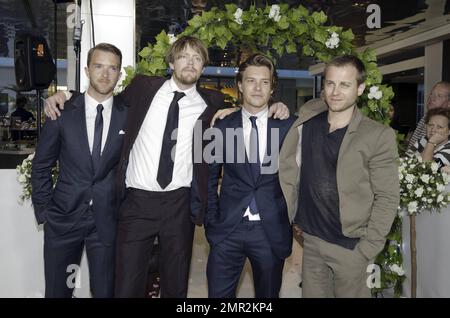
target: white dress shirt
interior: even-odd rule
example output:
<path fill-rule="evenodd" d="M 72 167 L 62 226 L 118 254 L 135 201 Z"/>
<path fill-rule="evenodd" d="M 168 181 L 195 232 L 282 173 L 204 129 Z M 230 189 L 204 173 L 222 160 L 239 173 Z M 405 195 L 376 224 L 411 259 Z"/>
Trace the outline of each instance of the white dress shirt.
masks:
<path fill-rule="evenodd" d="M 258 129 L 259 158 L 261 163 L 263 162 L 266 150 L 267 138 L 268 107 L 266 105 L 263 110 L 262 110 L 256 114 L 252 114 L 247 111 L 243 106 L 242 111 L 242 117 L 243 127 L 244 141 L 247 155 L 247 159 L 249 157 L 250 143 L 250 134 L 252 126 L 250 119 L 251 116 L 257 116 L 256 125 Z M 259 214 L 251 214 L 250 210 L 248 206 L 243 216 L 248 217 L 250 221 L 257 221 L 261 220 Z"/>
<path fill-rule="evenodd" d="M 192 155 L 193 130 L 196 121 L 206 108 L 206 104 L 197 91 L 195 86 L 187 90 L 182 90 L 178 88 L 173 78 L 165 82 L 155 95 L 144 120 L 130 154 L 126 175 L 126 186 L 149 191 L 169 191 L 191 186 L 193 170 Z M 178 138 L 177 138 L 173 177 L 171 183 L 163 190 L 156 181 L 163 138 L 169 107 L 174 96 L 174 91 L 181 91 L 187 95 L 178 101 L 179 107 Z"/>
<path fill-rule="evenodd" d="M 85 103 L 86 123 L 88 139 L 90 151 L 92 155 L 93 144 L 95 128 L 95 121 L 97 113 L 97 108 L 98 104 L 103 104 L 102 118 L 103 116 L 103 127 L 101 145 L 101 151 L 102 153 L 106 142 L 109 129 L 112 110 L 113 100 L 113 95 L 109 98 L 101 103 L 98 102 L 88 94 L 87 90 L 84 95 L 85 97 Z"/>

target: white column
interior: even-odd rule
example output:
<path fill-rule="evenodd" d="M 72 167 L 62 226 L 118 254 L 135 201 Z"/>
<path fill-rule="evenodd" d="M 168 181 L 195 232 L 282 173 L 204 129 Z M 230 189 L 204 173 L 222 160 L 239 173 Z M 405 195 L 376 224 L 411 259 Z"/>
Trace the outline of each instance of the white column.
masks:
<path fill-rule="evenodd" d="M 135 66 L 135 0 L 98 0 L 92 1 L 93 21 L 94 19 L 95 44 L 103 42 L 110 43 L 118 47 L 121 51 L 123 56 L 122 63 L 122 67 L 130 65 Z M 92 28 L 89 1 L 82 1 L 81 12 L 81 18 L 84 22 L 82 33 L 80 64 L 81 64 L 80 75 L 80 85 L 81 91 L 86 91 L 88 84 L 88 80 L 84 72 L 84 67 L 86 67 L 87 55 L 90 48 L 93 47 L 92 34 Z M 69 16 L 68 23 L 68 77 L 67 81 L 69 89 L 75 89 L 75 54 L 73 50 L 72 26 L 75 15 L 74 13 Z M 124 77 L 123 74 L 119 85 Z M 124 74 L 123 68 L 122 73 Z"/>
<path fill-rule="evenodd" d="M 425 46 L 425 57 L 424 80 L 425 90 L 424 95 L 426 99 L 428 96 L 434 84 L 442 80 L 442 73 L 443 51 L 443 43 L 442 41 L 435 44 Z M 424 101 L 426 104 L 426 100 Z"/>

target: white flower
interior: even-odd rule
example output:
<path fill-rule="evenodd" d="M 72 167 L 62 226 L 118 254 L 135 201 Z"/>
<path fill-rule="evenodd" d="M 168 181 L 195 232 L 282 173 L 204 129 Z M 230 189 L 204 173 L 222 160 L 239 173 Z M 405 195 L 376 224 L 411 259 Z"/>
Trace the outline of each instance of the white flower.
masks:
<path fill-rule="evenodd" d="M 234 14 L 235 20 L 236 23 L 240 25 L 244 24 L 243 23 L 242 19 L 241 19 L 243 12 L 244 11 L 240 8 L 238 8 Z"/>
<path fill-rule="evenodd" d="M 430 176 L 428 174 L 424 174 L 419 178 L 426 184 L 428 184 L 429 180 L 430 180 Z"/>
<path fill-rule="evenodd" d="M 336 32 L 332 32 L 330 37 L 325 43 L 326 47 L 332 49 L 336 48 L 339 46 L 340 40 L 339 36 Z M 330 32 L 330 30 L 327 31 Z"/>
<path fill-rule="evenodd" d="M 408 173 L 405 177 L 406 181 L 409 183 L 413 183 L 414 179 L 414 175 Z"/>
<path fill-rule="evenodd" d="M 380 91 L 378 86 L 373 86 L 371 88 L 370 86 L 370 91 L 367 98 L 372 99 L 380 100 L 382 97 L 383 96 L 382 91 Z"/>
<path fill-rule="evenodd" d="M 436 186 L 436 187 L 439 192 L 443 192 L 445 189 L 446 188 L 445 185 L 438 183 Z"/>
<path fill-rule="evenodd" d="M 280 18 L 281 20 L 280 9 L 279 5 L 274 4 L 274 5 L 271 6 L 269 14 L 269 18 L 274 20 L 275 22 L 279 22 Z"/>
<path fill-rule="evenodd" d="M 423 187 L 419 187 L 421 188 L 416 189 L 414 192 L 415 195 L 420 198 L 420 196 L 421 198 L 424 191 Z"/>
<path fill-rule="evenodd" d="M 416 201 L 413 201 L 408 204 L 408 208 L 407 208 L 409 213 L 412 214 L 416 212 L 417 212 L 418 204 Z"/>
<path fill-rule="evenodd" d="M 26 175 L 20 174 L 18 178 L 18 181 L 21 183 L 23 183 L 27 181 L 26 177 L 24 176 Z"/>
<path fill-rule="evenodd" d="M 442 172 L 443 180 L 445 183 L 446 184 L 448 184 L 450 180 L 450 176 L 446 173 L 444 172 L 443 174 Z"/>
<path fill-rule="evenodd" d="M 440 203 L 444 198 L 442 194 L 439 194 L 436 200 L 438 202 L 436 203 Z"/>
<path fill-rule="evenodd" d="M 407 189 L 410 190 L 412 189 L 412 184 L 407 184 Z"/>
<path fill-rule="evenodd" d="M 433 173 L 436 173 L 438 171 L 439 167 L 439 165 L 435 162 L 433 161 L 431 165 L 431 169 Z"/>
<path fill-rule="evenodd" d="M 177 38 L 174 34 L 170 33 L 168 34 L 169 40 L 169 44 L 172 45 L 177 39 Z"/>
<path fill-rule="evenodd" d="M 396 264 L 393 264 L 389 266 L 389 269 L 393 272 L 397 274 L 398 276 L 402 276 L 406 273 L 405 272 L 402 267 L 403 266 L 400 266 Z"/>

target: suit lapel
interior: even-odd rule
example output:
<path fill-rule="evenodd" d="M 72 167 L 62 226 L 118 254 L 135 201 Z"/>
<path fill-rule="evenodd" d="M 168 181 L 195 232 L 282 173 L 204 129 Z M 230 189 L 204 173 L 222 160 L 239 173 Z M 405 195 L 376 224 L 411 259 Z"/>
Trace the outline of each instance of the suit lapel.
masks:
<path fill-rule="evenodd" d="M 203 113 L 199 116 L 198 120 L 200 120 L 206 123 L 209 128 L 209 118 L 210 120 L 218 109 L 213 105 L 213 103 L 210 97 L 204 89 L 198 86 L 197 90 L 201 97 L 205 102 L 207 106 Z"/>
<path fill-rule="evenodd" d="M 241 167 L 247 175 L 247 179 L 253 184 L 255 183 L 251 169 L 249 161 L 249 157 L 247 153 L 247 150 L 245 146 L 245 141 L 243 127 L 243 121 L 242 110 L 240 110 L 235 113 L 236 116 L 232 119 L 234 120 L 230 124 L 233 128 L 237 129 L 237 140 L 234 144 L 235 158 L 235 162 L 238 163 L 237 159 L 237 155 L 240 150 L 238 148 L 239 145 L 242 145 L 244 149 L 243 149 L 245 157 L 245 164 L 237 164 L 237 168 Z M 241 140 L 242 144 L 239 142 Z"/>
<path fill-rule="evenodd" d="M 75 108 L 74 113 L 74 117 L 75 129 L 77 132 L 76 136 L 80 136 L 79 140 L 80 142 L 80 148 L 82 152 L 81 154 L 85 156 L 86 162 L 89 162 L 90 168 L 93 172 L 92 158 L 88 140 L 86 120 L 86 112 L 85 99 L 84 94 L 77 96 L 72 103 Z"/>
<path fill-rule="evenodd" d="M 100 159 L 101 161 L 96 175 L 100 174 L 99 173 L 108 161 L 110 157 L 111 151 L 114 144 L 114 138 L 117 138 L 117 133 L 118 135 L 123 119 L 123 113 L 124 109 L 121 105 L 120 107 L 116 97 L 114 97 L 111 111 L 111 115 L 109 127 L 105 144 Z"/>
<path fill-rule="evenodd" d="M 356 132 L 359 125 L 363 117 L 361 112 L 356 106 L 355 109 L 353 113 L 352 118 L 349 124 L 346 132 L 342 141 L 341 146 L 339 150 L 338 161 L 341 160 L 342 155 L 346 153 L 348 151 L 348 147 L 351 145 Z"/>

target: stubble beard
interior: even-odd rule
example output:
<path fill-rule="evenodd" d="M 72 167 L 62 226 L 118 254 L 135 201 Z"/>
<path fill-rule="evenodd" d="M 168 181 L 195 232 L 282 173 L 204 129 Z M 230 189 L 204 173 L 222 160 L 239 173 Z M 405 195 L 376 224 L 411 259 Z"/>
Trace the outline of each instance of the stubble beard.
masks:
<path fill-rule="evenodd" d="M 94 90 L 98 93 L 103 95 L 107 95 L 113 92 L 114 88 L 115 85 L 109 85 L 104 88 L 101 87 L 101 86 L 94 82 L 90 82 L 90 84 Z"/>

